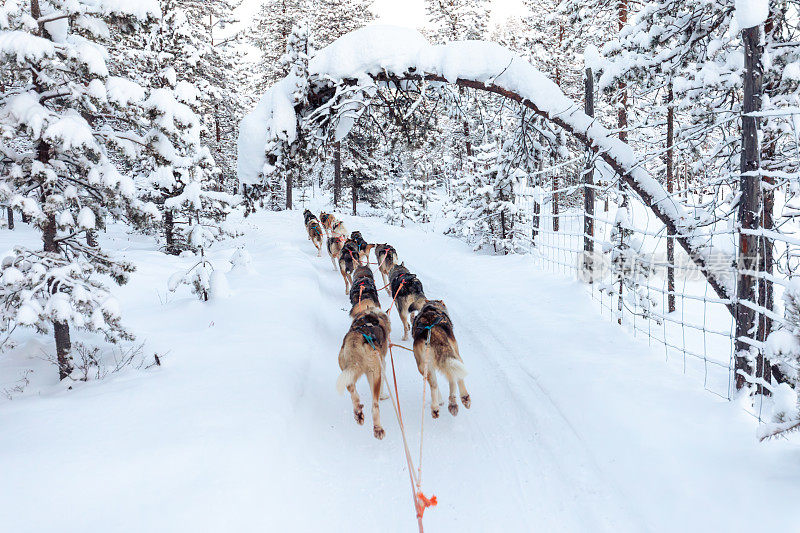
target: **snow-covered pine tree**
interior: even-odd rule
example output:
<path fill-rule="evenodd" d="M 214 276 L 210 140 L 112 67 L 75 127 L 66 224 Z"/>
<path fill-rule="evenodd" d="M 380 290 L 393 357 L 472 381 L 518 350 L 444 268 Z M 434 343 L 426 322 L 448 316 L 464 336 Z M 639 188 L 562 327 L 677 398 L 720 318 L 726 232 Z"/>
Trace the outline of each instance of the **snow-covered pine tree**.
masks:
<path fill-rule="evenodd" d="M 426 0 L 425 4 L 427 17 L 434 29 L 430 33 L 435 42 L 440 43 L 461 40 L 479 40 L 486 37 L 489 18 L 489 2 L 485 0 Z"/>
<path fill-rule="evenodd" d="M 218 237 L 224 233 L 221 223 L 236 200 L 219 186 L 220 171 L 201 136 L 203 130 L 199 114 L 202 106 L 202 93 L 189 81 L 179 78 L 172 64 L 182 65 L 187 76 L 202 79 L 191 68 L 192 60 L 176 59 L 187 52 L 201 56 L 187 9 L 179 0 L 165 0 L 162 4 L 164 12 L 158 31 L 150 42 L 151 62 L 155 74 L 150 80 L 151 90 L 143 105 L 151 122 L 151 128 L 144 136 L 146 148 L 141 161 L 142 181 L 147 197 L 158 205 L 162 212 L 162 227 L 166 253 L 175 254 L 192 249 L 198 250 L 206 239 L 197 237 L 200 228 Z"/>
<path fill-rule="evenodd" d="M 371 9 L 373 0 L 319 0 L 309 3 L 309 10 L 312 32 L 315 37 L 315 42 L 319 48 L 326 46 L 343 35 L 364 26 L 376 18 Z"/>
<path fill-rule="evenodd" d="M 252 65 L 251 91 L 260 95 L 268 87 L 288 73 L 288 66 L 280 61 L 286 52 L 287 42 L 293 26 L 309 18 L 309 3 L 305 0 L 267 0 L 262 2 L 252 21 L 248 26 L 246 32 L 246 38 L 253 46 L 259 50 L 261 58 Z"/>
<path fill-rule="evenodd" d="M 115 161 L 124 156 L 124 147 L 137 140 L 118 128 L 118 108 L 142 98 L 144 91 L 132 81 L 109 75 L 105 43 L 117 32 L 120 22 L 134 28 L 160 17 L 159 5 L 153 0 L 135 2 L 71 2 L 7 0 L 0 10 L 0 56 L 6 69 L 13 72 L 13 86 L 5 87 L 0 99 L 0 137 L 13 139 L 15 149 L 3 151 L 12 161 L 0 179 L 1 199 L 23 212 L 42 233 L 43 249 L 39 251 L 18 246 L 2 259 L 0 331 L 7 336 L 19 326 L 32 327 L 42 333 L 54 332 L 59 378 L 66 378 L 73 371 L 71 329 L 81 329 L 100 335 L 110 342 L 133 338 L 121 325 L 118 306 L 101 280 L 104 275 L 124 284 L 133 266 L 110 256 L 87 237 L 103 217 L 120 218 L 132 213 L 158 215 L 153 205 L 141 202 L 133 179 L 120 173 Z"/>

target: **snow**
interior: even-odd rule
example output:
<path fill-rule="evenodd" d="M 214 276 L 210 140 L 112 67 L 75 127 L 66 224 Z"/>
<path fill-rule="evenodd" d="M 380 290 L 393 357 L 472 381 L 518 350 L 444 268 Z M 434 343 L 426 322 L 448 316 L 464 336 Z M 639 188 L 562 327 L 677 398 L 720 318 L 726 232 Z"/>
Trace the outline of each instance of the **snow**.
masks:
<path fill-rule="evenodd" d="M 130 80 L 121 77 L 111 76 L 106 81 L 106 85 L 107 97 L 109 101 L 123 107 L 133 103 L 137 103 L 143 100 L 145 96 L 145 91 L 140 85 Z"/>
<path fill-rule="evenodd" d="M 78 226 L 82 229 L 95 229 L 96 221 L 94 213 L 91 209 L 87 207 L 83 207 L 80 211 L 77 218 L 77 222 Z"/>
<path fill-rule="evenodd" d="M 101 12 L 105 14 L 125 15 L 129 15 L 143 21 L 149 18 L 158 19 L 162 16 L 158 0 L 100 0 Z"/>
<path fill-rule="evenodd" d="M 88 122 L 75 111 L 68 110 L 65 114 L 52 121 L 44 132 L 43 138 L 49 142 L 62 144 L 63 150 L 79 149 L 84 148 L 97 150 L 97 144 L 94 138 L 93 132 Z"/>
<path fill-rule="evenodd" d="M 55 53 L 55 46 L 53 42 L 44 38 L 32 35 L 27 32 L 15 30 L 16 31 L 0 31 L 0 54 L 13 57 L 19 65 L 28 62 L 36 63 L 46 57 L 52 57 Z"/>
<path fill-rule="evenodd" d="M 745 29 L 760 25 L 767 19 L 769 12 L 769 0 L 735 0 L 735 14 L 737 23 L 740 29 Z"/>
<path fill-rule="evenodd" d="M 139 266 L 128 285 L 113 288 L 126 322 L 149 352 L 158 352 L 164 366 L 115 374 L 100 382 L 56 384 L 54 367 L 41 359 L 53 346 L 31 333 L 0 360 L 0 392 L 11 387 L 27 367 L 35 368 L 28 391 L 8 402 L 1 393 L 0 513 L 5 531 L 373 531 L 405 532 L 416 530 L 399 430 L 387 400 L 380 407 L 387 438 L 379 442 L 353 420 L 350 400 L 336 395 L 337 352 L 350 321 L 341 278 L 307 240 L 300 211 L 254 214 L 245 220 L 248 233 L 211 253 L 215 265 L 225 266 L 234 254 L 253 269 L 227 272 L 231 298 L 199 302 L 187 286 L 166 294 L 168 273 L 189 268 L 198 259 L 171 257 L 157 251 L 151 237 L 133 235 L 114 223 L 100 237 L 103 248 L 120 251 Z M 468 376 L 473 408 L 425 422 L 423 492 L 436 494 L 440 504 L 425 513 L 426 531 L 792 531 L 799 518 L 800 477 L 796 436 L 761 444 L 756 441 L 756 422 L 732 403 L 717 399 L 663 360 L 663 353 L 598 315 L 582 284 L 536 269 L 532 257 L 475 255 L 465 243 L 418 228 L 397 228 L 372 219 L 342 216 L 348 228 L 361 230 L 367 240 L 393 243 L 404 263 L 419 275 L 430 298 L 444 298 L 451 313 Z M 422 382 L 412 357 L 402 349 L 394 354 L 399 392 L 413 454 L 417 453 Z M 38 242 L 37 234 L 22 224 L 14 232 L 0 232 L 0 249 Z M 402 327 L 393 310 L 394 341 Z M 64 485 L 66 479 L 70 490 L 49 491 L 42 488 Z M 753 512 L 753 495 L 758 495 L 758 513 Z"/>
<path fill-rule="evenodd" d="M 599 72 L 602 66 L 602 57 L 597 47 L 593 44 L 588 44 L 585 49 L 583 54 L 584 62 L 584 67 L 592 69 L 595 72 Z"/>

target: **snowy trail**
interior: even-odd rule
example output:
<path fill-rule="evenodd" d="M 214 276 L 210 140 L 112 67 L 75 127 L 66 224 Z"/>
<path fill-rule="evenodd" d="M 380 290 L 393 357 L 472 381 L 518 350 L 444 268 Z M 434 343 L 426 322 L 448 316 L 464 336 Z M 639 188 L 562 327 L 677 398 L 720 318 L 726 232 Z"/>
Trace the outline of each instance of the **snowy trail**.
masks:
<path fill-rule="evenodd" d="M 26 397 L 0 405 L 0 518 L 9 531 L 274 531 L 412 531 L 416 528 L 399 430 L 388 400 L 381 403 L 386 439 L 376 441 L 369 427 L 354 423 L 349 399 L 335 392 L 338 349 L 350 322 L 343 282 L 325 254 L 319 259 L 304 233 L 300 212 L 257 214 L 246 221 L 245 243 L 253 258 L 253 274 L 230 273 L 232 298 L 205 304 L 174 295 L 162 305 L 155 290 L 183 260 L 151 252 L 147 240 L 114 235 L 114 243 L 142 265 L 131 284 L 118 291 L 130 326 L 158 353 L 168 352 L 163 368 L 140 375 L 135 372 L 59 393 L 55 387 L 40 398 Z M 425 514 L 427 531 L 741 531 L 753 526 L 785 528 L 800 516 L 793 504 L 800 495 L 800 455 L 793 440 L 756 444 L 754 424 L 733 405 L 716 399 L 663 361 L 661 354 L 598 316 L 580 285 L 536 270 L 528 258 L 475 255 L 461 242 L 417 229 L 391 227 L 373 219 L 344 217 L 349 230 L 360 229 L 368 241 L 392 243 L 407 266 L 421 277 L 428 297 L 446 300 L 466 366 L 473 408 L 432 420 L 426 407 L 423 489 L 438 496 L 440 504 Z M 414 459 L 417 453 L 422 382 L 410 352 L 395 351 L 399 391 Z M 393 339 L 398 342 L 403 327 L 393 309 Z M 753 513 L 753 495 L 759 495 L 759 514 Z"/>

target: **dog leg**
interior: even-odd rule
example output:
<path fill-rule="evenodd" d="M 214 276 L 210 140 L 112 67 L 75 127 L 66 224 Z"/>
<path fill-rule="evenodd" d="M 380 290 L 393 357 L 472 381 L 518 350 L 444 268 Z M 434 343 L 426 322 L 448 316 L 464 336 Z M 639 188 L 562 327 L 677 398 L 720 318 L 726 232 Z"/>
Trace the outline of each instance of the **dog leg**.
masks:
<path fill-rule="evenodd" d="M 408 340 L 410 329 L 409 319 L 408 315 L 408 311 L 405 305 L 401 305 L 403 306 L 398 306 L 398 312 L 400 316 L 403 325 L 404 331 L 403 335 L 402 340 Z"/>
<path fill-rule="evenodd" d="M 354 415 L 356 422 L 360 425 L 364 425 L 364 420 L 363 405 L 360 401 L 358 394 L 355 388 L 355 383 L 354 383 L 347 386 L 347 390 L 350 392 L 353 405 L 353 409 Z"/>
<path fill-rule="evenodd" d="M 448 376 L 449 384 L 449 402 L 448 409 L 452 416 L 456 416 L 458 413 L 458 407 L 456 399 L 456 381 L 452 378 Z"/>
<path fill-rule="evenodd" d="M 438 418 L 440 413 L 441 393 L 439 389 L 435 371 L 433 368 L 429 368 L 428 373 L 428 380 L 431 391 L 431 414 L 434 419 Z"/>
<path fill-rule="evenodd" d="M 457 382 L 462 404 L 468 409 L 470 408 L 471 404 L 471 399 L 469 394 L 466 388 L 465 383 L 463 379 L 459 379 Z"/>
<path fill-rule="evenodd" d="M 382 271 L 381 270 L 382 279 L 383 277 L 383 282 L 386 287 L 386 290 L 390 298 L 392 296 L 392 292 L 388 282 L 387 274 Z"/>
<path fill-rule="evenodd" d="M 385 435 L 385 430 L 381 427 L 379 401 L 381 389 L 381 374 L 372 372 L 367 376 L 370 378 L 372 393 L 372 411 L 374 435 L 378 440 L 383 439 Z"/>

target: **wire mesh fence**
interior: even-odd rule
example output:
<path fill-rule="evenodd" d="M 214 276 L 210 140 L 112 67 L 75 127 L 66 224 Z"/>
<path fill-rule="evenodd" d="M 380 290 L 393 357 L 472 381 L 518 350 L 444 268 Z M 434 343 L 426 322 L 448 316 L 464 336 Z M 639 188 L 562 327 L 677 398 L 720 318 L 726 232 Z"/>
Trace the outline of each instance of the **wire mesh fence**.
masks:
<path fill-rule="evenodd" d="M 544 270 L 575 278 L 584 283 L 600 313 L 650 344 L 661 346 L 667 361 L 679 365 L 683 372 L 701 380 L 705 390 L 730 401 L 736 393 L 736 375 L 768 394 L 774 384 L 764 382 L 761 365 L 773 365 L 778 380 L 791 383 L 798 372 L 795 360 L 782 360 L 778 369 L 769 348 L 766 337 L 772 331 L 791 328 L 786 319 L 782 298 L 800 264 L 800 239 L 764 226 L 772 221 L 773 203 L 762 203 L 762 214 L 769 212 L 759 229 L 745 230 L 723 217 L 704 224 L 699 221 L 692 234 L 693 239 L 704 239 L 716 252 L 701 269 L 677 243 L 677 238 L 638 197 L 624 190 L 612 179 L 601 185 L 579 183 L 568 187 L 542 187 L 565 181 L 546 173 L 536 179 L 539 186 L 521 184 L 516 196 L 517 208 L 528 214 L 528 237 L 532 255 Z M 754 299 L 738 298 L 735 291 L 728 297 L 720 297 L 706 280 L 709 273 L 723 279 L 738 280 L 749 275 L 756 286 Z M 737 310 L 747 308 L 754 314 L 754 327 L 738 339 L 750 347 L 750 371 L 737 370 L 736 325 Z M 741 234 L 754 235 L 758 244 L 757 265 L 743 265 L 739 259 Z M 702 202 L 697 196 L 709 191 L 685 187 L 673 194 L 685 205 Z M 779 200 L 778 219 L 791 206 L 786 191 L 774 190 Z M 763 393 L 750 412 L 761 420 Z"/>

